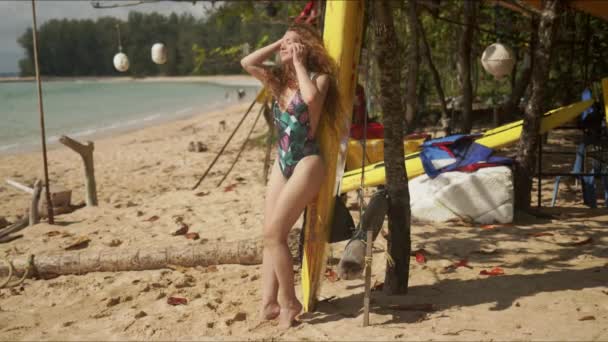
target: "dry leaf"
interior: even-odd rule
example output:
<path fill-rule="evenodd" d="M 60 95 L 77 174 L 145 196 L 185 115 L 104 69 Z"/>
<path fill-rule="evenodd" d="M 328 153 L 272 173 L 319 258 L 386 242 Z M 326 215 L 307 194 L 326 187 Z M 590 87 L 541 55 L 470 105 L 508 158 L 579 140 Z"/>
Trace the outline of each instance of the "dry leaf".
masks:
<path fill-rule="evenodd" d="M 188 232 L 189 228 L 188 224 L 182 223 L 180 224 L 180 228 L 173 232 L 172 235 L 175 236 L 180 235 L 184 235 Z"/>
<path fill-rule="evenodd" d="M 195 232 L 193 232 L 185 234 L 185 237 L 188 239 L 194 240 L 198 240 L 200 238 L 199 234 Z"/>
<path fill-rule="evenodd" d="M 224 188 L 224 192 L 226 192 L 233 191 L 237 185 L 236 183 L 234 184 L 229 185 Z"/>
<path fill-rule="evenodd" d="M 159 218 L 159 216 L 155 215 L 153 216 L 152 216 L 149 218 L 143 221 L 151 222 L 154 222 L 158 220 Z"/>
<path fill-rule="evenodd" d="M 499 267 L 495 267 L 489 271 L 485 270 L 483 270 L 478 274 L 482 275 L 493 276 L 503 275 L 505 274 L 503 269 Z"/>
<path fill-rule="evenodd" d="M 187 298 L 181 297 L 172 296 L 167 298 L 167 304 L 175 306 L 178 305 L 186 305 L 188 302 Z"/>
<path fill-rule="evenodd" d="M 337 274 L 333 269 L 329 268 L 327 268 L 325 272 L 325 277 L 328 281 L 333 282 L 335 282 L 339 280 L 339 276 Z"/>

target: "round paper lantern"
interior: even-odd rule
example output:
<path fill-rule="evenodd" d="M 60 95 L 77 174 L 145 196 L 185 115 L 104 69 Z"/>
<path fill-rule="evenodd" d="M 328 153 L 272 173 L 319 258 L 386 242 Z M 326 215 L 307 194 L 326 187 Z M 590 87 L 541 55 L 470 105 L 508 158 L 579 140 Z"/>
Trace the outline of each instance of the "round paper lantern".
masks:
<path fill-rule="evenodd" d="M 129 68 L 130 64 L 129 63 L 128 57 L 124 53 L 120 52 L 114 56 L 113 61 L 114 67 L 120 72 L 126 72 Z"/>
<path fill-rule="evenodd" d="M 159 64 L 165 64 L 167 60 L 167 50 L 164 44 L 161 43 L 157 43 L 152 46 L 151 53 L 151 57 L 154 63 Z"/>
<path fill-rule="evenodd" d="M 510 50 L 504 45 L 500 43 L 494 43 L 486 48 L 482 55 L 481 60 L 482 65 L 485 70 L 496 78 L 500 79 L 512 71 L 514 63 Z"/>

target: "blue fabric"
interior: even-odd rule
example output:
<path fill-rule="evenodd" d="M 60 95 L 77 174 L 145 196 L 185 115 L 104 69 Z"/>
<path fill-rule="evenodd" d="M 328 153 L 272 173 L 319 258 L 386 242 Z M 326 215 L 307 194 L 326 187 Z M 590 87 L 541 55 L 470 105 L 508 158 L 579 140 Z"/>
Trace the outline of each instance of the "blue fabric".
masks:
<path fill-rule="evenodd" d="M 467 168 L 475 169 L 491 164 L 508 165 L 512 164 L 512 159 L 498 156 L 493 156 L 493 150 L 487 147 L 474 142 L 479 135 L 470 135 L 460 134 L 442 138 L 430 140 L 422 144 L 422 150 L 420 154 L 421 161 L 426 174 L 431 178 L 437 177 L 440 173 L 452 171 L 471 171 Z M 439 159 L 447 159 L 454 158 L 456 162 L 440 168 L 435 167 L 432 162 Z"/>

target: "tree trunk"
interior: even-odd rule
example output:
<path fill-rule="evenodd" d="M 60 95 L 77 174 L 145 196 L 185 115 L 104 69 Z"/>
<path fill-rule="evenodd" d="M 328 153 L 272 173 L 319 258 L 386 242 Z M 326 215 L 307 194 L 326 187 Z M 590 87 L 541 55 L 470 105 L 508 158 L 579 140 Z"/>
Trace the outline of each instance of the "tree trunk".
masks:
<path fill-rule="evenodd" d="M 441 107 L 441 124 L 446 136 L 451 134 L 451 125 L 444 92 L 439 73 L 433 62 L 432 58 L 431 51 L 424 28 L 418 15 L 415 18 L 419 34 L 423 44 L 422 49 L 424 57 L 431 71 L 434 83 L 435 88 L 438 95 Z"/>
<path fill-rule="evenodd" d="M 104 272 L 137 271 L 159 269 L 175 266 L 189 267 L 225 264 L 258 265 L 262 262 L 263 241 L 259 239 L 247 239 L 230 242 L 211 242 L 183 247 L 160 247 L 109 249 L 98 251 L 69 251 L 43 255 L 36 255 L 33 261 L 36 276 L 44 278 L 70 274 L 83 274 L 93 272 Z M 28 256 L 20 256 L 11 261 L 17 274 L 23 274 L 28 265 Z M 297 254 L 300 230 L 294 230 L 289 235 L 288 242 L 292 256 Z M 6 263 L 0 266 L 0 276 L 5 277 L 10 272 Z M 28 226 L 26 221 L 23 226 Z"/>
<path fill-rule="evenodd" d="M 531 20 L 532 32 L 529 50 L 530 62 L 522 71 L 522 73 L 518 80 L 516 80 L 512 90 L 512 92 L 508 100 L 504 105 L 503 110 L 503 118 L 507 121 L 512 121 L 508 119 L 515 118 L 519 112 L 519 103 L 521 98 L 524 94 L 530 82 L 535 62 L 534 61 L 534 52 L 538 43 L 538 28 L 539 24 L 538 19 L 534 18 Z"/>
<path fill-rule="evenodd" d="M 515 207 L 522 210 L 529 210 L 531 202 L 532 177 L 534 173 L 538 140 L 538 136 L 543 108 L 546 87 L 549 73 L 551 49 L 558 27 L 558 18 L 562 10 L 561 0 L 545 0 L 543 5 L 538 32 L 538 45 L 534 50 L 534 67 L 532 73 L 532 94 L 525 111 L 521 136 L 518 146 L 515 168 Z"/>
<path fill-rule="evenodd" d="M 399 69 L 398 56 L 393 52 L 398 44 L 393 22 L 393 15 L 390 9 L 388 0 L 378 1 L 373 2 L 377 48 L 375 56 L 379 66 L 381 87 L 380 102 L 383 111 L 384 137 L 384 155 L 386 178 L 386 187 L 389 199 L 388 220 L 389 235 L 388 244 L 388 252 L 390 256 L 386 268 L 384 288 L 384 292 L 388 294 L 406 294 L 408 285 L 410 249 L 411 249 L 410 232 L 410 207 L 407 177 L 404 162 L 404 150 L 402 141 L 404 129 L 404 118 L 400 110 L 399 79 Z"/>
<path fill-rule="evenodd" d="M 416 23 L 417 12 L 416 5 L 416 1 L 410 0 L 407 11 L 408 19 L 408 24 L 410 32 L 410 39 L 408 57 L 408 61 L 406 87 L 406 101 L 405 105 L 406 111 L 406 127 L 412 127 L 417 113 L 417 83 L 419 71 L 420 57 L 419 38 L 418 29 Z"/>
<path fill-rule="evenodd" d="M 459 73 L 461 81 L 461 92 L 463 97 L 462 106 L 462 133 L 470 133 L 472 126 L 472 114 L 473 92 L 471 78 L 471 51 L 476 12 L 476 0 L 464 0 L 464 21 L 465 25 L 460 39 L 459 56 Z"/>

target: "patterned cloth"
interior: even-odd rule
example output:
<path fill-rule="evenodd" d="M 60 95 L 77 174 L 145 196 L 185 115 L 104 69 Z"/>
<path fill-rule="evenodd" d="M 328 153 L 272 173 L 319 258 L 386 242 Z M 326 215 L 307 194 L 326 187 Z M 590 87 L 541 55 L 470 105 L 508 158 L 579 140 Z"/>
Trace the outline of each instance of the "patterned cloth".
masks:
<path fill-rule="evenodd" d="M 281 171 L 286 179 L 291 176 L 298 162 L 303 158 L 310 155 L 317 155 L 320 153 L 318 144 L 310 134 L 310 119 L 307 105 L 303 100 L 299 90 L 297 90 L 288 105 L 286 111 L 281 111 L 277 101 L 274 102 L 273 109 L 275 125 L 278 131 L 278 150 L 279 164 Z"/>

